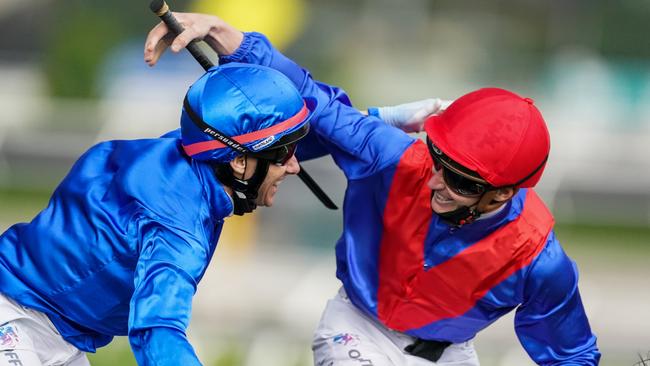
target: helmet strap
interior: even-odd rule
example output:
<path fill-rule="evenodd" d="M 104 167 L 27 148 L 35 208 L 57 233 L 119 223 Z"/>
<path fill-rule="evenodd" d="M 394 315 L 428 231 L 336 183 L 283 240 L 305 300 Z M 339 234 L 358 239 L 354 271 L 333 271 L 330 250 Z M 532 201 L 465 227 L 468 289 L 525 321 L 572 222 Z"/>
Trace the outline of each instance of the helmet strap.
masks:
<path fill-rule="evenodd" d="M 253 211 L 257 206 L 256 200 L 258 196 L 259 190 L 269 170 L 270 162 L 262 159 L 257 159 L 257 164 L 254 174 L 248 179 L 237 178 L 230 164 L 217 164 L 213 165 L 213 169 L 218 180 L 223 184 L 229 187 L 233 190 L 233 194 L 234 214 L 240 216 Z"/>
<path fill-rule="evenodd" d="M 487 191 L 482 194 L 477 203 L 471 206 L 462 206 L 452 211 L 437 214 L 444 221 L 453 226 L 458 227 L 471 223 L 477 220 L 485 211 L 486 206 L 491 202 L 494 196 L 493 191 Z M 433 199 L 434 192 L 432 190 L 431 196 Z"/>

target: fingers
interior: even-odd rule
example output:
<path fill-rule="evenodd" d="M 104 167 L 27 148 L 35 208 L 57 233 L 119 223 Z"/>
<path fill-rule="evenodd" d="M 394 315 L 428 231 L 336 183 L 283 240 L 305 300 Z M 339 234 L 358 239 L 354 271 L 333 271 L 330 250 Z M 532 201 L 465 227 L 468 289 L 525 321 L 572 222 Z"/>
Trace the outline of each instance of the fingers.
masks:
<path fill-rule="evenodd" d="M 178 52 L 182 49 L 186 47 L 189 43 L 195 39 L 200 39 L 205 36 L 198 33 L 194 27 L 187 27 L 184 31 L 174 38 L 172 43 L 170 47 L 173 52 Z"/>
<path fill-rule="evenodd" d="M 166 25 L 162 22 L 155 26 L 149 33 L 145 42 L 144 57 L 145 62 L 150 66 L 154 66 L 160 57 L 168 47 L 174 52 L 178 52 L 184 48 L 191 42 L 196 39 L 202 39 L 206 37 L 210 29 L 209 18 L 198 14 L 173 13 L 178 22 L 183 26 L 184 31 L 174 37 Z"/>
<path fill-rule="evenodd" d="M 232 54 L 240 45 L 244 37 L 243 33 L 224 22 L 218 17 L 201 14 L 189 13 L 173 13 L 178 22 L 183 26 L 184 31 L 175 37 L 164 23 L 157 24 L 149 33 L 145 42 L 144 55 L 144 61 L 150 66 L 154 66 L 167 48 L 171 48 L 172 52 L 178 52 L 184 48 L 194 40 L 198 39 L 205 40 L 212 49 L 219 54 L 224 55 Z"/>
<path fill-rule="evenodd" d="M 158 23 L 149 33 L 145 41 L 144 56 L 144 61 L 150 66 L 154 66 L 167 48 L 171 48 L 172 52 L 178 52 L 189 44 L 193 40 L 197 38 L 202 38 L 206 35 L 200 33 L 190 20 L 189 26 L 184 22 L 186 14 L 180 13 L 173 13 L 176 18 L 185 30 L 177 36 L 172 33 L 164 22 Z"/>
<path fill-rule="evenodd" d="M 144 61 L 150 66 L 154 66 L 162 54 L 169 45 L 166 36 L 170 35 L 169 30 L 166 25 L 162 22 L 160 22 L 150 31 L 145 41 L 144 54 Z"/>
<path fill-rule="evenodd" d="M 177 36 L 172 43 L 171 46 L 172 51 L 177 52 L 186 47 L 191 42 L 195 40 L 203 40 L 208 36 L 211 28 L 218 22 L 219 18 L 207 16 L 203 14 L 185 13 L 174 13 L 177 17 L 178 21 L 183 25 L 184 31 Z"/>

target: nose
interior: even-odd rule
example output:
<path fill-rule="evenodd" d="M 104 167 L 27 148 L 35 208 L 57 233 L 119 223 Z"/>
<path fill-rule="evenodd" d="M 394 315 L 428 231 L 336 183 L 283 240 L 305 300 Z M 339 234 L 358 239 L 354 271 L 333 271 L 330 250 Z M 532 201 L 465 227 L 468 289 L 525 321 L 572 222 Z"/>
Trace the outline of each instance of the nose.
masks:
<path fill-rule="evenodd" d="M 299 173 L 300 169 L 300 166 L 296 157 L 294 156 L 293 156 L 287 161 L 286 166 L 286 174 L 294 175 Z"/>
<path fill-rule="evenodd" d="M 433 166 L 432 168 L 432 176 L 428 182 L 427 183 L 428 187 L 433 190 L 440 190 L 446 188 L 446 186 L 443 179 L 442 173 L 442 169 L 437 171 Z"/>

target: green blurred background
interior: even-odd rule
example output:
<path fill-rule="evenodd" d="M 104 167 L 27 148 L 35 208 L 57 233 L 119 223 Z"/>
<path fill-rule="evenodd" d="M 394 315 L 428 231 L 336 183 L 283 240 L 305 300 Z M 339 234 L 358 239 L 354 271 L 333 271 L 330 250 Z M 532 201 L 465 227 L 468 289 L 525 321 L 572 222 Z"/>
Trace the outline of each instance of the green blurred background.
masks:
<path fill-rule="evenodd" d="M 312 71 L 315 78 L 344 87 L 357 107 L 400 103 L 428 97 L 453 98 L 481 86 L 500 86 L 534 98 L 550 126 L 553 152 L 538 190 L 558 218 L 557 236 L 580 268 L 582 298 L 604 355 L 602 365 L 631 365 L 650 350 L 650 284 L 650 157 L 650 43 L 647 39 L 650 3 L 642 0 L 493 1 L 377 0 L 236 0 L 202 1 L 178 0 L 170 4 L 176 11 L 202 11 L 217 14 L 244 30 L 264 31 L 279 48 Z M 83 151 L 99 140 L 157 136 L 177 126 L 183 93 L 202 71 L 187 54 L 166 54 L 155 68 L 148 68 L 142 60 L 143 39 L 156 21 L 145 1 L 95 1 L 1 0 L 0 13 L 0 231 L 19 221 L 29 221 L 46 203 L 52 190 Z M 341 229 L 340 212 L 325 211 L 296 179 L 284 183 L 273 211 L 264 208 L 251 217 L 230 219 L 210 268 L 198 289 L 189 336 L 205 365 L 311 365 L 310 337 L 327 299 L 335 294 L 338 284 L 334 276 L 333 246 Z M 476 343 L 483 365 L 531 365 L 514 334 L 511 315 L 478 335 Z M 304 166 L 340 204 L 346 182 L 328 157 Z M 91 357 L 92 365 L 134 365 L 127 340 L 120 338 Z"/>

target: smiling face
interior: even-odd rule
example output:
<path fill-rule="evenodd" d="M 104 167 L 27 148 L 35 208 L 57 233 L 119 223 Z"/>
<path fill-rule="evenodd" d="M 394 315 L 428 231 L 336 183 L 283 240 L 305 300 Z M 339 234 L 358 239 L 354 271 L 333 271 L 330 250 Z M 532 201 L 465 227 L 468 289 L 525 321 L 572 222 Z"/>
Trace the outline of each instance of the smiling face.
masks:
<path fill-rule="evenodd" d="M 277 163 L 277 164 L 270 163 L 267 173 L 258 190 L 258 195 L 254 203 L 259 206 L 265 206 L 269 207 L 273 205 L 275 195 L 281 182 L 289 175 L 296 175 L 300 171 L 300 167 L 298 161 L 295 156 L 291 156 L 284 164 Z M 258 163 L 258 159 L 251 156 L 242 156 L 240 155 L 231 161 L 230 165 L 236 178 L 246 180 L 251 179 L 255 173 Z M 228 194 L 232 196 L 232 188 L 225 187 Z"/>
<path fill-rule="evenodd" d="M 431 202 L 431 206 L 434 212 L 439 214 L 453 211 L 461 207 L 466 206 L 470 207 L 478 203 L 480 196 L 462 196 L 457 194 L 448 188 L 443 178 L 443 168 L 436 170 L 436 166 L 435 163 L 432 167 L 432 176 L 428 183 L 429 188 L 431 188 L 433 192 Z"/>
<path fill-rule="evenodd" d="M 294 155 L 284 164 L 270 164 L 264 180 L 260 186 L 255 203 L 259 206 L 272 206 L 274 202 L 274 198 L 280 184 L 289 175 L 296 175 L 300 170 L 299 163 Z M 238 167 L 239 174 L 244 173 L 244 179 L 250 179 L 254 173 L 257 167 L 258 159 L 249 156 L 245 158 L 241 157 L 234 159 L 239 162 Z"/>
<path fill-rule="evenodd" d="M 270 164 L 267 174 L 258 192 L 258 196 L 256 200 L 256 203 L 261 206 L 265 206 L 269 207 L 273 205 L 276 193 L 281 182 L 289 175 L 295 175 L 300 171 L 300 167 L 295 156 L 292 156 L 284 165 Z M 253 158 L 248 158 L 251 160 L 257 160 Z"/>
<path fill-rule="evenodd" d="M 431 208 L 435 213 L 440 214 L 451 212 L 464 206 L 471 207 L 478 204 L 483 197 L 487 199 L 479 206 L 480 213 L 488 213 L 494 211 L 503 205 L 513 197 L 519 190 L 513 187 L 506 187 L 490 190 L 482 194 L 467 196 L 460 195 L 456 193 L 447 186 L 443 177 L 443 168 L 436 169 L 436 163 L 432 167 L 432 176 L 428 183 L 428 187 L 432 189 Z"/>

